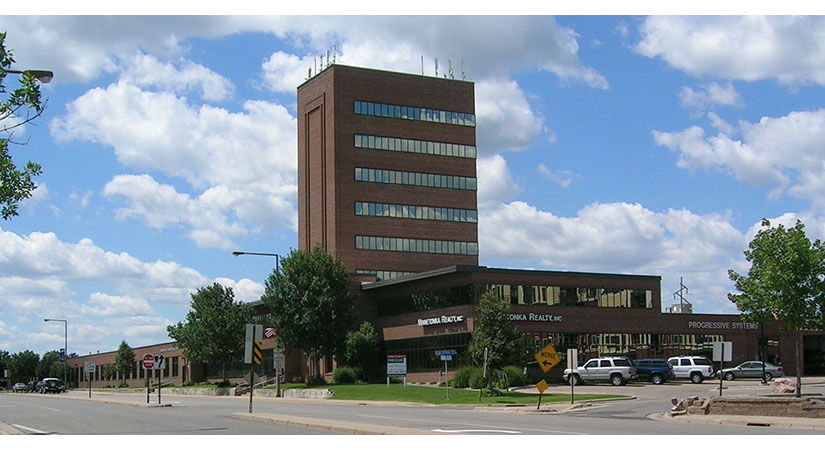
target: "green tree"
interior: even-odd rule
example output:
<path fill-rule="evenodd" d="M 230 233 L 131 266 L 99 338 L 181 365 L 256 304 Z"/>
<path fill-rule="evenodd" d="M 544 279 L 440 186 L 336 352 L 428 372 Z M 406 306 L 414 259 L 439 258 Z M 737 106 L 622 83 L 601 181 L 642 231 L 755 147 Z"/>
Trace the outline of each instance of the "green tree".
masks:
<path fill-rule="evenodd" d="M 15 380 L 31 380 L 37 377 L 37 370 L 40 359 L 39 355 L 29 350 L 26 350 L 12 355 L 10 360 L 9 367 Z"/>
<path fill-rule="evenodd" d="M 34 76 L 29 71 L 20 75 L 20 87 L 8 92 L 3 81 L 15 60 L 10 49 L 6 50 L 4 43 L 6 35 L 3 31 L 0 35 L 0 93 L 7 97 L 0 100 L 0 206 L 0 215 L 6 220 L 16 215 L 19 202 L 31 196 L 36 186 L 32 179 L 41 173 L 41 165 L 29 161 L 23 170 L 17 168 L 9 152 L 9 143 L 19 143 L 12 140 L 13 130 L 35 119 L 42 114 L 45 104 L 41 99 L 40 87 Z"/>
<path fill-rule="evenodd" d="M 763 219 L 762 228 L 753 239 L 744 253 L 751 266 L 746 276 L 732 270 L 728 271 L 738 293 L 729 293 L 728 297 L 742 313 L 743 320 L 753 323 L 759 323 L 772 317 L 780 321 L 780 330 L 793 331 L 796 337 L 795 352 L 797 383 L 796 397 L 801 397 L 800 335 L 802 329 L 825 330 L 825 247 L 819 239 L 813 242 L 806 236 L 803 223 L 798 220 L 793 228 L 785 228 L 782 224 L 772 228 L 769 220 Z"/>
<path fill-rule="evenodd" d="M 184 356 L 191 361 L 199 363 L 211 363 L 222 364 L 224 382 L 228 382 L 227 375 L 227 364 L 237 355 L 243 351 L 245 335 L 245 324 L 250 322 L 254 313 L 251 306 L 240 301 L 236 302 L 231 288 L 215 283 L 213 285 L 201 288 L 191 295 L 190 310 L 187 314 L 185 322 L 167 327 L 168 335 L 182 346 Z"/>
<path fill-rule="evenodd" d="M 135 354 L 132 348 L 123 339 L 117 351 L 115 365 L 116 370 L 120 376 L 121 384 L 125 383 L 126 374 L 132 371 L 135 363 Z"/>
<path fill-rule="evenodd" d="M 101 377 L 108 382 L 117 376 L 117 370 L 114 364 L 111 364 L 101 366 Z M 107 382 L 107 386 L 111 385 Z"/>
<path fill-rule="evenodd" d="M 474 321 L 474 328 L 468 348 L 469 357 L 475 365 L 480 366 L 484 364 L 485 347 L 487 351 L 487 379 L 492 380 L 491 374 L 493 370 L 499 370 L 509 364 L 523 364 L 524 342 L 517 328 L 510 323 L 509 312 L 509 304 L 499 299 L 494 291 L 488 291 L 481 296 Z"/>
<path fill-rule="evenodd" d="M 362 369 L 362 375 L 365 381 L 370 380 L 374 374 L 378 362 L 380 345 L 379 337 L 374 327 L 371 323 L 364 321 L 358 330 L 348 332 L 346 338 L 346 359 L 349 364 L 354 364 Z"/>
<path fill-rule="evenodd" d="M 10 370 L 9 368 L 9 364 L 11 360 L 11 356 L 8 351 L 2 350 L 0 350 L 0 375 L 3 375 L 7 369 Z"/>
<path fill-rule="evenodd" d="M 267 278 L 262 299 L 271 312 L 270 325 L 276 332 L 280 348 L 301 349 L 314 360 L 322 356 L 343 356 L 347 331 L 351 328 L 354 315 L 354 301 L 350 291 L 350 278 L 340 259 L 334 258 L 318 246 L 311 251 L 294 250 L 282 260 L 281 271 L 276 270 Z M 316 377 L 320 375 L 316 364 Z"/>
<path fill-rule="evenodd" d="M 36 371 L 36 375 L 37 379 L 40 379 L 52 376 L 52 367 L 55 363 L 60 364 L 59 359 L 59 351 L 53 350 L 43 354 L 40 359 L 38 363 Z M 62 366 L 60 366 L 61 370 L 62 372 Z"/>

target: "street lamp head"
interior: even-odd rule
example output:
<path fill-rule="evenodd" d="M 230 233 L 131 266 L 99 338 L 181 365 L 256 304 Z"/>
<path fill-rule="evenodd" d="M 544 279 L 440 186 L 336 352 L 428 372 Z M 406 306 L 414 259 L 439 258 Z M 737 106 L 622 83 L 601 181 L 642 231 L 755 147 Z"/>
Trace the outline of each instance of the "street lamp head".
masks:
<path fill-rule="evenodd" d="M 244 254 L 244 252 L 237 251 L 233 251 L 232 254 L 233 256 L 237 257 Z"/>
<path fill-rule="evenodd" d="M 19 74 L 28 74 L 44 84 L 49 83 L 53 79 L 54 75 L 52 71 L 42 70 L 22 70 L 4 69 L 0 68 L 0 70 L 6 73 Z"/>

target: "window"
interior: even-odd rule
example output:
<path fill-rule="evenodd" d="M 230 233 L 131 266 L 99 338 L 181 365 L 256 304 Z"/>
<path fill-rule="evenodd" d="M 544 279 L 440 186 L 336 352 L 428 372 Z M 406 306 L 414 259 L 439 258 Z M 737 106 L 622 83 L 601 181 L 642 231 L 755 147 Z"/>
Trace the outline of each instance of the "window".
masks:
<path fill-rule="evenodd" d="M 356 167 L 354 175 L 356 181 L 360 181 L 393 184 L 399 184 L 417 186 L 469 190 L 476 190 L 477 183 L 475 178 L 465 177 L 455 177 L 437 174 L 419 173 L 363 168 Z"/>
<path fill-rule="evenodd" d="M 613 366 L 610 360 L 601 360 L 600 363 L 600 367 L 611 367 Z"/>
<path fill-rule="evenodd" d="M 477 255 L 477 242 L 463 242 L 432 240 L 425 240 L 402 238 L 386 237 L 364 236 L 356 236 L 355 243 L 356 249 L 366 250 L 389 251 L 428 253 L 451 254 L 464 255 Z"/>
<path fill-rule="evenodd" d="M 599 363 L 598 361 L 590 361 L 583 367 L 588 368 L 594 368 L 598 367 Z"/>
<path fill-rule="evenodd" d="M 359 101 L 354 101 L 354 113 L 358 115 L 364 115 L 396 118 L 400 119 L 425 121 L 464 126 L 475 127 L 475 114 L 430 109 L 414 107 Z"/>

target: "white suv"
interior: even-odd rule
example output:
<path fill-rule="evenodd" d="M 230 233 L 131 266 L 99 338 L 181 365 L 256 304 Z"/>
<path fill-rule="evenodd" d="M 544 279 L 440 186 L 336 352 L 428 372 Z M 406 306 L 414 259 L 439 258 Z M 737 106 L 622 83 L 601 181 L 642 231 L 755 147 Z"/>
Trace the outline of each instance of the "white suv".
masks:
<path fill-rule="evenodd" d="M 706 378 L 710 378 L 714 377 L 714 368 L 712 363 L 707 357 L 701 356 L 680 356 L 667 359 L 672 366 L 675 379 L 690 379 L 692 383 L 696 384 L 701 383 Z"/>
<path fill-rule="evenodd" d="M 608 381 L 615 386 L 620 386 L 637 377 L 637 374 L 633 365 L 630 360 L 624 357 L 606 357 L 604 358 L 597 358 L 588 360 L 585 364 L 572 371 L 573 380 L 574 384 L 582 384 L 589 381 Z M 564 370 L 564 379 L 569 385 L 571 373 L 570 369 Z"/>

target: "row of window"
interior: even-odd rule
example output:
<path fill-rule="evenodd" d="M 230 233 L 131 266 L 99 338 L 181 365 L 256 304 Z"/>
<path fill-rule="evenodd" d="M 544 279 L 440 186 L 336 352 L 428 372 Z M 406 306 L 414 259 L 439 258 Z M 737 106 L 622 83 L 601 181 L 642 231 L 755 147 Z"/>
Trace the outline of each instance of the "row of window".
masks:
<path fill-rule="evenodd" d="M 378 281 L 391 279 L 413 274 L 414 272 L 390 271 L 380 270 L 360 269 L 356 269 L 356 274 L 364 275 L 368 275 L 375 276 L 378 280 Z"/>
<path fill-rule="evenodd" d="M 515 305 L 520 304 L 574 305 L 581 306 L 643 308 L 653 308 L 652 290 L 609 288 L 593 288 L 521 285 L 489 285 L 488 289 L 493 290 L 502 301 Z"/>
<path fill-rule="evenodd" d="M 477 179 L 473 177 L 468 177 L 434 174 L 411 172 L 365 168 L 355 168 L 355 180 L 360 181 L 391 184 L 395 184 L 453 189 L 472 190 L 477 190 Z"/>
<path fill-rule="evenodd" d="M 439 142 L 415 140 L 411 139 L 355 134 L 354 137 L 354 146 L 357 148 L 362 148 L 406 152 L 445 156 L 471 158 L 476 158 L 476 146 Z"/>
<path fill-rule="evenodd" d="M 113 364 L 103 365 L 105 364 L 96 364 L 94 373 L 90 374 L 85 373 L 84 367 L 80 367 L 76 368 L 76 379 L 83 381 L 94 381 L 117 380 L 122 379 L 126 380 L 135 379 L 143 379 L 149 371 L 145 370 L 137 361 L 133 361 L 131 369 L 122 374 L 116 371 Z M 162 377 L 177 377 L 179 374 L 179 357 L 175 356 L 167 359 L 164 369 L 157 369 L 162 371 Z M 157 370 L 151 370 L 151 377 L 157 377 Z"/>
<path fill-rule="evenodd" d="M 355 114 L 411 120 L 441 123 L 475 127 L 475 115 L 470 113 L 455 112 L 415 107 L 360 101 L 354 101 L 354 110 Z"/>
<path fill-rule="evenodd" d="M 369 250 L 426 253 L 448 254 L 459 255 L 478 255 L 478 242 L 449 241 L 387 237 L 367 236 L 356 236 L 356 249 Z"/>
<path fill-rule="evenodd" d="M 365 202 L 355 202 L 355 214 L 361 216 L 367 216 L 400 218 L 430 220 L 463 222 L 478 223 L 478 214 L 476 210 L 422 206 L 392 204 Z"/>

